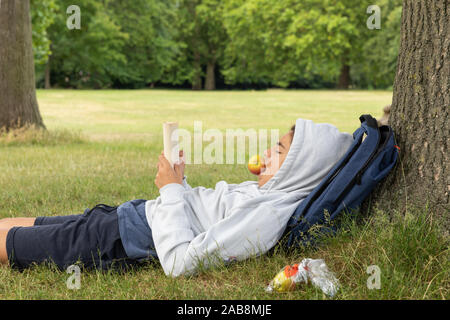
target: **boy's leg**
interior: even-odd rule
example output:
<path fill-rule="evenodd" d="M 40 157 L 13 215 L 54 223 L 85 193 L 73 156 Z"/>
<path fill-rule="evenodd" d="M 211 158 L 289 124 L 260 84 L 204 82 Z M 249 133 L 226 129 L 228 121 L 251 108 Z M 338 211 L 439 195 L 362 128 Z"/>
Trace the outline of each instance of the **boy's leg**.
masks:
<path fill-rule="evenodd" d="M 26 227 L 29 226 L 33 226 L 35 222 L 36 218 L 3 218 L 5 219 L 0 219 L 0 228 L 11 228 L 17 226 L 22 226 Z"/>
<path fill-rule="evenodd" d="M 39 225 L 61 224 L 62 223 L 80 218 L 89 215 L 92 209 L 86 209 L 83 214 L 78 214 L 59 216 L 45 216 L 34 218 L 36 217 L 24 218 L 6 218 L 0 219 L 0 228 L 24 227 Z M 111 206 L 102 205 L 111 208 L 108 210 L 112 210 L 116 207 L 109 207 Z"/>
<path fill-rule="evenodd" d="M 9 230 L 15 227 L 31 227 L 37 225 L 44 225 L 61 224 L 70 221 L 76 220 L 82 217 L 87 217 L 91 210 L 87 208 L 84 213 L 80 214 L 60 216 L 39 217 L 35 218 L 34 217 L 26 218 L 6 218 L 0 219 L 0 264 L 9 264 L 9 261 L 7 252 L 6 241 Z"/>
<path fill-rule="evenodd" d="M 93 214 L 80 215 L 75 219 L 71 219 L 63 223 L 36 225 L 29 227 L 14 227 L 10 229 L 2 229 L 0 242 L 1 262 L 20 269 L 27 268 L 31 263 L 53 262 L 61 269 L 80 261 L 88 268 L 92 267 L 104 269 L 111 267 L 113 263 L 125 266 L 135 263 L 128 258 L 121 242 L 117 216 L 116 212 L 108 212 L 100 208 Z"/>
<path fill-rule="evenodd" d="M 82 218 L 86 218 L 94 210 L 98 207 L 101 207 L 102 209 L 107 208 L 104 210 L 109 211 L 111 211 L 116 209 L 118 207 L 113 207 L 106 205 L 102 204 L 98 204 L 100 205 L 97 205 L 91 209 L 86 209 L 83 214 L 76 214 L 60 216 L 43 216 L 35 218 L 34 225 L 44 225 L 61 224 L 70 221 L 77 220 Z"/>
<path fill-rule="evenodd" d="M 0 264 L 8 264 L 7 250 L 6 247 L 6 240 L 9 229 L 10 228 L 0 228 Z"/>
<path fill-rule="evenodd" d="M 58 224 L 68 221 L 76 219 L 83 215 L 81 214 L 79 215 L 55 216 L 42 217 L 18 218 L 6 218 L 0 219 L 0 228 L 24 227 L 39 225 Z"/>

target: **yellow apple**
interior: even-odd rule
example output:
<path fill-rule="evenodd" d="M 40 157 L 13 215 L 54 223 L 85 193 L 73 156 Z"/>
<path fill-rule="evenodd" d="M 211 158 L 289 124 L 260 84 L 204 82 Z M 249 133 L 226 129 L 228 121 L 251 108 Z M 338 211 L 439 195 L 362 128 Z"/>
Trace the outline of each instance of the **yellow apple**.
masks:
<path fill-rule="evenodd" d="M 261 168 L 262 170 L 263 164 L 261 163 L 260 156 L 258 155 L 254 155 L 249 159 L 248 166 L 249 171 L 253 174 L 258 175 L 261 173 Z"/>

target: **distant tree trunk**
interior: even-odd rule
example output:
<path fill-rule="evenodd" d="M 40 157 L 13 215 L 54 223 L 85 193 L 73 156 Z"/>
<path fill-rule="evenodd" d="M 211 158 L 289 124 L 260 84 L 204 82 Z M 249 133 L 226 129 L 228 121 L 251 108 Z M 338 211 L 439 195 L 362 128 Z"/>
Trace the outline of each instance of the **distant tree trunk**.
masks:
<path fill-rule="evenodd" d="M 201 75 L 202 71 L 201 64 L 201 57 L 199 52 L 197 51 L 195 52 L 194 53 L 194 65 L 193 63 L 194 70 L 194 74 L 192 82 L 192 89 L 195 90 L 202 90 L 202 79 Z"/>
<path fill-rule="evenodd" d="M 413 206 L 423 208 L 427 207 L 435 214 L 445 217 L 446 224 L 445 228 L 449 230 L 450 161 L 449 157 L 450 135 L 449 113 L 450 103 L 450 2 L 446 0 L 404 0 L 403 5 L 401 40 L 391 111 L 390 124 L 394 130 L 400 150 L 400 161 L 395 169 L 380 186 L 372 197 L 376 205 L 384 210 L 395 209 L 402 211 Z"/>
<path fill-rule="evenodd" d="M 45 67 L 45 89 L 51 89 L 51 84 L 50 73 L 51 69 L 50 68 L 50 64 L 51 56 L 49 56 Z"/>
<path fill-rule="evenodd" d="M 348 89 L 350 85 L 351 78 L 350 77 L 350 66 L 345 62 L 344 62 L 341 68 L 341 70 L 338 82 L 337 88 L 340 89 Z"/>
<path fill-rule="evenodd" d="M 4 128 L 8 129 L 23 126 L 29 124 L 33 124 L 39 127 L 44 127 L 43 121 L 39 112 L 35 89 L 35 85 L 34 60 L 32 47 L 31 24 L 30 7 L 29 0 L 2 0 L 0 6 L 0 128 Z"/>
<path fill-rule="evenodd" d="M 215 61 L 209 61 L 207 64 L 206 78 L 205 85 L 205 90 L 214 90 L 216 89 L 215 76 L 215 68 L 216 66 Z"/>

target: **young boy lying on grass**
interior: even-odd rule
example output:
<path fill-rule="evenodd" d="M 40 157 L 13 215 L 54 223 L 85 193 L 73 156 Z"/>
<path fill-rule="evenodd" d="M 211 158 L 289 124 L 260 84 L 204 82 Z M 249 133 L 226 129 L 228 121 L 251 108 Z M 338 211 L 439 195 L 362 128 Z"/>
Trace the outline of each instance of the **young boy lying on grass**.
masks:
<path fill-rule="evenodd" d="M 334 126 L 327 124 L 316 124 L 309 120 L 297 119 L 295 125 L 272 147 L 265 151 L 262 161 L 266 168 L 258 177 L 258 181 L 246 181 L 239 184 L 231 184 L 221 181 L 216 184 L 215 189 L 202 187 L 192 188 L 186 181 L 183 162 L 175 165 L 173 169 L 162 153 L 159 157 L 158 168 L 155 183 L 161 195 L 153 200 L 133 200 L 116 207 L 98 205 L 80 215 L 28 218 L 8 218 L 0 220 L 0 262 L 21 270 L 34 263 L 53 262 L 63 270 L 74 263 L 81 262 L 84 266 L 105 269 L 113 267 L 134 265 L 142 261 L 156 259 L 160 262 L 166 275 L 176 276 L 193 273 L 199 265 L 206 267 L 218 261 L 242 260 L 254 255 L 261 255 L 271 249 L 281 237 L 289 219 L 299 204 L 320 182 L 348 149 L 353 139 L 351 135 L 339 132 Z"/>

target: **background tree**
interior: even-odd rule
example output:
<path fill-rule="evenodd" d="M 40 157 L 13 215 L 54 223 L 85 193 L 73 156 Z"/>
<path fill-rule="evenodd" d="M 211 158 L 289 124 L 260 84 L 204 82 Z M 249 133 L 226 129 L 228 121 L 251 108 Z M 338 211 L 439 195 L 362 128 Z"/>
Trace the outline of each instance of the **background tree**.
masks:
<path fill-rule="evenodd" d="M 251 0 L 228 0 L 226 4 L 226 11 L 224 15 L 224 22 L 229 38 L 225 51 L 224 66 L 223 74 L 227 83 L 232 84 L 242 83 L 247 84 L 256 84 L 261 83 L 267 86 L 271 83 L 284 87 L 288 86 L 290 81 L 298 77 L 304 69 L 305 61 L 294 59 L 294 51 L 286 47 L 284 43 L 286 32 L 296 13 L 292 8 L 286 7 L 285 1 L 277 1 L 263 0 L 259 1 Z"/>
<path fill-rule="evenodd" d="M 46 89 L 51 88 L 50 77 L 50 67 L 51 45 L 47 30 L 54 23 L 56 11 L 58 7 L 55 0 L 30 0 L 31 9 L 32 29 L 33 50 L 34 54 L 36 77 L 36 81 L 40 82 L 43 77 Z"/>
<path fill-rule="evenodd" d="M 392 88 L 394 82 L 399 50 L 402 7 L 402 0 L 381 0 L 377 2 L 381 10 L 381 30 L 374 29 L 369 32 L 367 40 L 363 45 L 359 54 L 363 59 L 352 66 L 351 75 L 352 81 L 355 86 L 372 89 L 375 88 Z"/>
<path fill-rule="evenodd" d="M 170 71 L 171 76 L 176 85 L 186 81 L 191 83 L 193 90 L 199 90 L 203 88 L 213 91 L 216 87 L 215 81 L 218 61 L 222 58 L 227 40 L 227 34 L 223 25 L 223 1 L 215 0 L 179 0 L 177 7 L 177 14 L 175 23 L 175 27 L 177 31 L 176 41 L 179 45 L 179 49 L 176 58 L 177 62 Z"/>
<path fill-rule="evenodd" d="M 176 4 L 176 18 L 174 22 L 174 27 L 176 30 L 175 40 L 178 45 L 178 50 L 175 58 L 175 62 L 169 69 L 167 75 L 167 82 L 172 84 L 179 85 L 186 82 L 190 83 L 193 90 L 201 90 L 203 86 L 202 78 L 204 74 L 202 68 L 202 62 L 200 50 L 201 40 L 199 36 L 200 32 L 200 26 L 197 15 L 196 9 L 201 0 L 179 0 Z"/>
<path fill-rule="evenodd" d="M 8 129 L 28 125 L 34 125 L 38 127 L 44 127 L 37 103 L 35 88 L 35 73 L 34 60 L 32 46 L 32 32 L 31 27 L 30 4 L 29 0 L 23 0 L 19 1 L 11 0 L 2 0 L 0 8 L 0 123 L 0 128 L 4 128 Z"/>
<path fill-rule="evenodd" d="M 222 58 L 228 37 L 223 22 L 223 18 L 224 10 L 223 1 L 219 0 L 203 0 L 196 8 L 196 14 L 198 19 L 200 34 L 199 33 L 200 41 L 200 54 L 203 62 L 206 66 L 205 90 L 216 90 L 216 85 L 215 80 L 218 61 Z"/>
<path fill-rule="evenodd" d="M 81 8 L 82 30 L 69 30 L 64 26 L 67 15 L 65 10 L 71 1 L 60 0 L 56 9 L 55 0 L 32 0 L 33 38 L 39 86 L 49 86 L 51 73 L 53 83 L 58 86 L 80 88 L 140 88 L 148 86 L 190 86 L 195 89 L 221 87 L 256 88 L 273 86 L 299 88 L 353 87 L 358 88 L 392 88 L 397 61 L 400 30 L 401 0 L 381 0 L 377 3 L 381 8 L 381 30 L 369 30 L 366 26 L 368 16 L 365 9 L 373 3 L 368 0 L 246 0 L 137 0 L 132 2 L 123 0 L 81 0 L 77 3 Z M 50 48 L 54 55 L 48 60 Z"/>
<path fill-rule="evenodd" d="M 307 81 L 319 76 L 326 82 L 335 81 L 338 88 L 346 89 L 351 85 L 350 68 L 363 59 L 361 55 L 362 48 L 369 36 L 369 31 L 366 26 L 367 15 L 365 10 L 371 1 L 337 0 L 282 0 L 275 2 L 268 0 L 228 0 L 228 11 L 226 17 L 226 24 L 231 40 L 227 50 L 228 55 L 227 64 L 228 69 L 224 71 L 229 81 L 233 82 L 242 80 L 242 68 L 249 70 L 249 74 L 257 75 L 256 80 L 260 78 L 269 80 L 278 85 L 284 87 L 288 86 L 291 82 L 306 79 Z"/>
<path fill-rule="evenodd" d="M 337 80 L 337 89 L 347 89 L 351 84 L 350 74 L 352 66 L 363 58 L 360 53 L 363 45 L 367 40 L 369 33 L 366 23 L 367 18 L 366 9 L 372 3 L 368 1 L 340 0 L 310 0 L 299 2 L 295 0 L 287 0 L 286 7 L 293 8 L 297 12 L 290 26 L 287 30 L 286 45 L 295 50 L 296 60 L 307 60 L 306 71 L 318 69 L 319 74 L 325 77 L 330 77 Z"/>
<path fill-rule="evenodd" d="M 400 148 L 400 162 L 395 171 L 389 175 L 374 197 L 379 206 L 385 209 L 392 208 L 403 210 L 412 204 L 421 208 L 426 206 L 433 212 L 443 216 L 449 221 L 450 163 L 448 150 L 450 137 L 449 117 L 450 95 L 450 3 L 446 0 L 427 1 L 423 0 L 404 0 L 401 29 L 401 40 L 391 113 L 390 124 L 395 131 L 398 144 Z M 450 225 L 447 222 L 447 231 Z"/>
<path fill-rule="evenodd" d="M 137 88 L 148 86 L 152 86 L 159 81 L 164 81 L 164 75 L 172 66 L 174 62 L 174 58 L 178 51 L 178 45 L 173 39 L 175 35 L 175 30 L 172 24 L 176 20 L 175 1 L 169 0 L 162 1 L 156 0 L 137 0 L 133 1 L 115 0 L 108 0 L 106 3 L 106 9 L 119 27 L 121 32 L 129 36 L 123 47 L 123 53 L 126 57 L 126 61 L 117 75 L 116 84 L 121 87 L 126 87 Z"/>
<path fill-rule="evenodd" d="M 53 81 L 57 86 L 80 88 L 106 88 L 112 86 L 115 78 L 119 78 L 124 72 L 124 66 L 126 62 L 126 57 L 124 53 L 124 46 L 129 37 L 126 33 L 122 32 L 120 27 L 109 12 L 107 12 L 103 3 L 93 0 L 79 0 L 76 4 L 80 7 L 81 15 L 81 29 L 68 29 L 65 22 L 69 16 L 65 10 L 73 3 L 69 0 L 61 0 L 55 17 L 55 22 L 50 26 L 48 33 L 52 46 L 51 72 Z"/>

